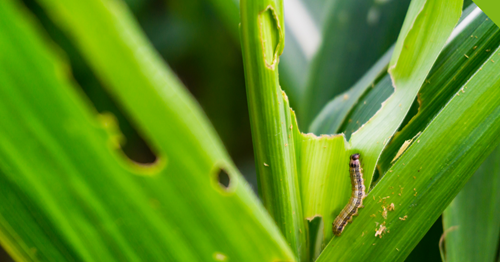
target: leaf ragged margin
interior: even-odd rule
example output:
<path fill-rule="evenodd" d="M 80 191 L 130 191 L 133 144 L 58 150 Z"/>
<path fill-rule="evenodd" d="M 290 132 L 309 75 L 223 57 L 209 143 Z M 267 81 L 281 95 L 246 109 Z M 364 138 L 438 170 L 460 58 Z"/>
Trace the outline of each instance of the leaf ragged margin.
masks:
<path fill-rule="evenodd" d="M 412 3 L 390 63 L 390 70 L 395 91 L 382 105 L 378 112 L 356 131 L 351 137 L 349 143 L 345 141 L 344 135 L 328 136 L 317 136 L 310 134 L 298 134 L 296 144 L 301 146 L 296 152 L 300 170 L 301 191 L 305 218 L 311 219 L 316 216 L 323 216 L 324 223 L 323 234 L 324 242 L 332 238 L 331 223 L 340 210 L 347 202 L 351 188 L 348 169 L 349 155 L 353 153 L 359 153 L 364 171 L 365 185 L 369 189 L 375 170 L 375 166 L 382 151 L 407 114 L 421 86 L 460 17 L 462 1 L 431 1 L 419 0 Z M 372 75 L 368 82 L 374 81 L 376 74 Z M 372 72 L 377 72 L 376 67 Z"/>
<path fill-rule="evenodd" d="M 375 166 L 382 151 L 407 114 L 421 86 L 458 21 L 461 13 L 462 1 L 425 1 L 421 0 L 412 2 L 392 57 L 389 70 L 395 90 L 392 96 L 382 103 L 382 108 L 366 123 L 353 134 L 350 142 L 352 146 L 365 154 L 364 164 L 366 185 L 370 185 L 375 170 Z"/>
<path fill-rule="evenodd" d="M 340 238 L 334 238 L 328 245 L 318 259 L 318 261 L 383 261 L 404 260 L 471 176 L 480 163 L 477 159 L 484 159 L 499 142 L 497 135 L 500 130 L 500 64 L 489 60 L 500 55 L 498 48 L 483 65 L 479 71 L 468 81 L 463 90 L 459 90 L 440 113 L 431 122 L 418 138 L 419 143 L 412 143 L 404 154 L 396 162 L 389 171 L 367 196 L 364 208 L 357 219 L 358 222 L 348 227 Z M 375 236 L 381 225 L 385 228 L 382 238 Z M 393 205 L 394 209 L 390 212 L 387 207 Z"/>
<path fill-rule="evenodd" d="M 411 119 L 400 131 L 396 133 L 387 147 L 384 151 L 378 163 L 378 167 L 381 174 L 384 174 L 390 168 L 392 160 L 396 157 L 397 152 L 403 145 L 405 140 L 410 139 L 425 128 L 436 115 L 440 112 L 443 107 L 483 64 L 488 58 L 493 50 L 499 46 L 500 40 L 500 29 L 477 8 L 457 27 L 464 27 L 447 46 L 440 56 L 419 92 L 418 97 L 419 108 L 417 114 L 411 117 Z M 475 15 L 476 11 L 479 11 L 480 15 Z M 471 6 L 472 10 L 477 7 Z"/>
<path fill-rule="evenodd" d="M 300 183 L 301 196 L 305 219 L 310 221 L 317 217 L 321 217 L 324 225 L 321 232 L 311 232 L 311 234 L 320 234 L 323 243 L 332 237 L 331 225 L 333 221 L 348 200 L 350 195 L 349 156 L 354 153 L 350 150 L 350 146 L 343 134 L 335 135 L 325 135 L 317 136 L 311 133 L 301 133 L 298 128 L 295 112 L 290 108 L 286 94 L 282 91 L 282 97 L 283 105 L 288 115 L 286 124 L 289 128 L 289 138 L 293 138 L 295 150 L 295 157 L 297 165 L 297 171 Z M 284 147 L 291 146 L 285 143 Z"/>
<path fill-rule="evenodd" d="M 116 1 L 87 0 L 83 1 L 39 0 L 52 18 L 68 32 L 92 68 L 119 102 L 160 155 L 168 156 L 168 163 L 157 168 L 154 176 L 139 175 L 116 153 L 117 140 L 100 123 L 95 109 L 85 100 L 71 76 L 60 68 L 67 68 L 28 11 L 16 0 L 0 1 L 0 45 L 4 51 L 0 57 L 0 202 L 9 204 L 0 206 L 0 243 L 19 260 L 62 261 L 117 261 L 132 260 L 151 261 L 159 257 L 174 261 L 209 261 L 215 257 L 235 261 L 293 261 L 294 257 L 279 231 L 232 162 L 199 106 L 156 54 L 123 5 Z M 229 181 L 226 188 L 219 185 L 219 169 L 224 169 Z M 109 119 L 104 119 L 104 123 L 111 125 Z"/>

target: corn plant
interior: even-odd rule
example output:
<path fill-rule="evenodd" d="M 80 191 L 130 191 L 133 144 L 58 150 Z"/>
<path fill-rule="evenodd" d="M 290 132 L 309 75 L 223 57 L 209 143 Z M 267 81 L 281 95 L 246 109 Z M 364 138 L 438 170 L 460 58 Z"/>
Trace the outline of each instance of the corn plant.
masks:
<path fill-rule="evenodd" d="M 0 0 L 0 244 L 15 261 L 404 261 L 443 213 L 442 259 L 449 261 L 491 261 L 496 258 L 500 228 L 500 212 L 494 208 L 500 201 L 498 186 L 500 176 L 498 140 L 500 129 L 500 29 L 470 1 L 456 0 L 347 1 L 251 0 L 209 2 L 233 39 L 241 44 L 259 199 L 239 171 L 200 106 L 149 41 L 126 4 L 120 0 L 34 0 L 36 13 L 21 0 Z M 110 113 L 99 113 L 82 91 L 74 75 L 73 51 L 81 56 L 81 62 L 103 86 L 154 154 L 154 161 L 145 165 L 132 160 L 123 152 L 123 134 L 116 116 Z M 366 193 L 361 209 L 340 235 L 333 235 L 332 223 L 351 197 L 350 156 L 359 153 Z M 60 40 L 52 30 L 68 39 Z"/>

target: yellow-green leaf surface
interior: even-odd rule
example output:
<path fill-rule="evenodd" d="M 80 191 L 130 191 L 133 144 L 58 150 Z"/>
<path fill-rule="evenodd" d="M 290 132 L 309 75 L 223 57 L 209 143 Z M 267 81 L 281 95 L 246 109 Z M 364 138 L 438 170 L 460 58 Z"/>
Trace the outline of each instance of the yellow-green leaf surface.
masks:
<path fill-rule="evenodd" d="M 492 0 L 474 0 L 475 3 L 489 16 L 490 16 L 493 21 L 498 25 L 500 25 L 500 4 L 498 1 Z"/>
<path fill-rule="evenodd" d="M 445 235 L 445 239 L 446 261 L 450 262 L 465 261 L 494 261 L 497 257 L 500 232 L 500 211 L 498 207 L 500 203 L 500 148 L 496 148 L 493 152 L 485 161 L 448 207 L 443 214 L 443 224 Z M 481 162 L 480 158 L 477 162 Z"/>
<path fill-rule="evenodd" d="M 364 202 L 365 207 L 359 213 L 352 224 L 348 226 L 341 237 L 335 238 L 329 243 L 317 261 L 395 261 L 404 260 L 467 181 L 482 161 L 500 142 L 497 137 L 500 130 L 500 64 L 490 60 L 500 56 L 498 49 L 491 52 L 490 57 L 474 75 L 430 123 L 418 138 L 395 163 L 368 195 Z M 377 231 L 382 235 L 376 236 Z"/>
<path fill-rule="evenodd" d="M 383 57 L 370 71 L 367 75 L 363 78 L 349 91 L 333 100 L 318 116 L 311 127 L 311 131 L 318 133 L 335 133 L 343 128 L 348 136 L 357 129 L 373 115 L 375 110 L 380 109 L 380 102 L 390 96 L 388 92 L 392 90 L 391 79 L 387 75 L 380 80 L 380 70 L 389 62 Z M 305 191 L 304 206 L 309 219 L 316 215 L 321 216 L 317 210 L 321 210 L 326 221 L 324 231 L 328 240 L 331 235 L 330 224 L 347 201 L 350 194 L 350 182 L 347 176 L 332 176 L 330 170 L 338 170 L 347 174 L 345 167 L 348 160 L 346 158 L 339 167 L 333 168 L 329 167 L 315 175 L 303 176 L 305 180 L 304 185 Z M 475 57 L 469 61 L 464 61 L 452 55 L 452 59 L 440 58 L 437 63 L 436 67 L 442 70 L 434 70 L 433 74 L 444 79 L 448 79 L 452 83 L 457 85 L 454 92 L 461 87 L 459 79 L 467 80 L 475 70 L 468 71 L 472 68 L 467 67 L 463 71 L 463 64 L 470 62 L 478 67 Z M 446 54 L 455 54 L 479 45 L 478 50 L 488 50 L 478 41 L 468 41 L 464 44 L 463 37 L 455 37 L 453 42 L 447 48 Z M 476 17 L 472 26 L 467 23 L 460 26 L 467 26 L 466 32 L 462 32 L 463 35 L 473 32 L 477 25 L 483 23 L 485 17 Z M 493 32 L 486 25 L 482 30 L 475 33 L 488 39 L 495 39 Z M 323 158 L 316 155 L 311 158 L 313 163 L 319 158 L 318 166 L 328 166 L 329 158 Z M 455 77 L 447 78 L 443 77 L 443 69 L 456 74 L 459 80 L 451 80 Z M 348 116 L 344 106 L 359 102 Z M 420 129 L 410 129 L 413 133 L 409 140 L 425 127 L 425 125 Z M 441 100 L 441 106 L 448 101 L 450 97 L 446 97 Z M 365 177 L 372 175 L 365 170 Z M 311 177 L 313 182 L 307 182 Z M 461 70 L 455 70 L 460 66 Z M 392 157 L 387 163 L 391 163 Z M 484 57 L 479 62 L 484 61 Z M 369 95 L 363 94 L 365 91 Z M 400 115 L 400 119 L 405 116 Z M 343 121 L 345 126 L 341 126 Z M 457 47 L 461 48 L 455 51 Z M 465 60 L 468 60 L 462 55 Z"/>
<path fill-rule="evenodd" d="M 325 225 L 323 229 L 325 242 L 332 238 L 331 223 L 348 201 L 350 196 L 351 188 L 348 169 L 349 155 L 360 152 L 364 170 L 365 184 L 368 189 L 370 186 L 376 162 L 385 145 L 403 120 L 421 85 L 459 18 L 461 11 L 461 1 L 439 1 L 423 2 L 416 1 L 412 3 L 393 55 L 391 66 L 397 70 L 397 75 L 393 77 L 396 90 L 377 113 L 351 137 L 349 143 L 345 142 L 343 136 L 336 136 L 337 144 L 343 146 L 344 150 L 331 152 L 336 157 L 326 156 L 321 156 L 322 152 L 317 150 L 306 160 L 315 163 L 319 158 L 329 162 L 318 162 L 315 168 L 306 173 L 301 174 L 304 214 L 309 219 L 318 216 L 322 217 Z M 433 38 L 433 43 L 427 40 Z M 406 46 L 403 51 L 400 46 Z"/>
<path fill-rule="evenodd" d="M 393 139 L 384 151 L 378 164 L 381 175 L 386 172 L 399 152 L 404 152 L 403 144 L 408 140 L 407 144 L 437 115 L 446 103 L 482 65 L 486 59 L 490 57 L 492 50 L 496 49 L 500 44 L 500 29 L 483 13 L 477 7 L 472 6 L 473 10 L 469 16 L 458 26 L 463 29 L 447 47 L 442 53 L 426 80 L 419 93 L 418 98 L 419 109 L 417 114 L 413 116 L 407 125 L 402 130 L 395 134 Z"/>
<path fill-rule="evenodd" d="M 275 226 L 232 163 L 212 128 L 196 103 L 145 40 L 122 3 L 114 0 L 62 1 L 54 0 L 40 1 L 52 18 L 68 32 L 96 74 L 132 120 L 158 156 L 157 162 L 150 166 L 142 166 L 128 160 L 118 148 L 116 124 L 109 115 L 98 116 L 72 79 L 62 55 L 29 14 L 16 0 L 0 1 L 0 115 L 0 202 L 0 242 L 16 260 L 33 261 L 294 261 L 293 255 Z M 229 188 L 222 187 L 217 180 L 222 168 L 230 176 Z"/>
<path fill-rule="evenodd" d="M 404 149 L 403 145 L 407 139 L 406 145 L 424 128 L 441 109 L 455 92 L 468 80 L 489 56 L 491 51 L 497 47 L 499 42 L 499 28 L 480 11 L 475 5 L 471 5 L 463 12 L 460 24 L 456 27 L 445 48 L 441 53 L 418 94 L 418 100 L 414 101 L 412 107 L 414 112 L 410 111 L 402 125 L 404 126 L 401 131 L 397 132 L 383 153 L 378 163 L 380 174 L 385 173 L 398 152 Z M 373 116 L 380 108 L 380 104 L 392 94 L 393 87 L 389 75 L 380 76 L 379 72 L 386 64 L 384 56 L 354 87 L 347 92 L 332 100 L 317 117 L 309 131 L 316 133 L 338 133 L 342 132 L 348 137 Z"/>
<path fill-rule="evenodd" d="M 351 153 L 361 153 L 366 178 L 365 182 L 369 187 L 377 159 L 383 148 L 403 120 L 420 87 L 460 17 L 462 1 L 416 1 L 412 4 L 393 56 L 391 64 L 396 90 L 378 113 L 359 131 L 353 135 L 348 144 L 343 135 L 318 137 L 312 134 L 301 134 L 297 128 L 294 115 L 289 116 L 286 96 L 282 97 L 275 69 L 275 61 L 269 60 L 273 50 L 279 50 L 280 42 L 269 50 L 264 47 L 270 43 L 276 43 L 271 38 L 262 40 L 257 18 L 269 10 L 276 10 L 274 3 L 253 3 L 242 2 L 242 37 L 248 96 L 256 154 L 260 191 L 266 206 L 282 229 L 293 249 L 297 238 L 292 232 L 303 232 L 295 217 L 297 213 L 294 206 L 303 206 L 304 218 L 311 220 L 316 217 L 322 217 L 323 225 L 319 236 L 324 244 L 332 238 L 331 224 L 349 198 L 351 188 L 347 163 Z M 295 185 L 297 178 L 300 182 L 301 199 L 293 199 L 298 192 Z M 260 23 L 261 28 L 267 24 Z"/>
<path fill-rule="evenodd" d="M 395 91 L 382 105 L 381 109 L 366 123 L 352 135 L 350 142 L 353 149 L 359 151 L 363 157 L 365 181 L 366 186 L 370 186 L 376 163 L 383 149 L 403 120 L 427 75 L 445 44 L 460 16 L 462 8 L 462 1 L 432 1 L 420 0 L 412 2 L 393 54 L 389 67 L 389 71 Z"/>
<path fill-rule="evenodd" d="M 321 111 L 316 117 L 309 128 L 309 131 L 318 134 L 329 134 L 344 133 L 348 139 L 361 125 L 368 121 L 380 108 L 382 103 L 393 93 L 394 89 L 387 73 L 387 68 L 392 54 L 393 48 L 391 48 L 352 88 L 331 100 Z M 458 41 L 455 36 L 474 32 L 475 25 L 470 23 L 473 19 L 476 26 L 478 22 L 475 14 L 482 13 L 472 4 L 466 8 L 462 14 L 460 25 L 455 28 L 448 42 L 454 42 L 455 48 L 462 44 L 463 40 Z M 443 57 L 454 51 L 450 43 L 448 43 L 435 64 L 433 69 L 429 75 L 435 73 L 437 66 L 443 63 Z M 415 114 L 411 111 L 417 109 L 418 105 L 414 102 L 403 124 Z M 452 65 L 458 69 L 458 65 Z M 463 78 L 468 78 L 464 75 Z"/>

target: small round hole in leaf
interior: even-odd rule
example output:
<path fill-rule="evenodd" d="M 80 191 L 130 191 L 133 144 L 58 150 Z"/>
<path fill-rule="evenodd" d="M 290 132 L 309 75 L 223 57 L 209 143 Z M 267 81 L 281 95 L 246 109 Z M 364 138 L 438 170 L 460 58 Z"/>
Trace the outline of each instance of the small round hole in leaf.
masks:
<path fill-rule="evenodd" d="M 219 162 L 215 164 L 210 174 L 210 182 L 213 188 L 217 191 L 223 195 L 227 196 L 233 194 L 237 186 L 238 180 L 234 173 L 233 169 L 229 168 L 227 164 Z"/>
<path fill-rule="evenodd" d="M 217 179 L 219 183 L 219 184 L 224 190 L 228 190 L 228 189 L 230 185 L 231 180 L 229 175 L 228 174 L 224 169 L 220 169 L 217 175 Z"/>

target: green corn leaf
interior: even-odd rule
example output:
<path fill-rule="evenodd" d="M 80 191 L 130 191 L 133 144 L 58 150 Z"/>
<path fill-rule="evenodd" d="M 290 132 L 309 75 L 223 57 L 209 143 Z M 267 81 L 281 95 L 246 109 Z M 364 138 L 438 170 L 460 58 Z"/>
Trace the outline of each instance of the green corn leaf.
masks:
<path fill-rule="evenodd" d="M 345 142 L 343 136 L 335 136 L 339 145 L 343 144 L 344 150 L 332 151 L 336 159 L 329 156 L 322 156 L 322 151 L 315 150 L 308 159 L 312 163 L 316 163 L 316 158 L 327 162 L 318 163 L 316 168 L 309 170 L 310 174 L 301 173 L 301 185 L 303 189 L 303 204 L 306 218 L 311 219 L 320 215 L 324 220 L 323 237 L 325 243 L 332 237 L 331 224 L 350 197 L 351 188 L 348 169 L 349 155 L 355 153 L 361 154 L 364 171 L 365 185 L 368 189 L 374 172 L 376 162 L 382 150 L 405 116 L 426 75 L 448 38 L 446 32 L 451 32 L 460 15 L 461 6 L 459 2 L 439 2 L 434 1 L 425 3 L 414 1 L 410 9 L 408 18 L 398 44 L 408 46 L 402 50 L 396 46 L 396 51 L 393 55 L 393 60 L 399 57 L 398 63 L 404 65 L 411 63 L 419 64 L 418 70 L 407 69 L 407 76 L 400 72 L 395 77 L 396 91 L 384 104 L 381 110 L 359 130 L 351 136 L 349 143 Z M 447 9 L 447 13 L 434 14 L 435 21 L 428 21 L 430 9 L 434 11 Z M 388 85 L 391 80 L 387 77 L 379 81 L 380 85 Z M 426 38 L 432 38 L 435 42 L 421 45 Z M 418 60 L 406 53 L 414 55 L 418 53 L 423 56 Z M 420 30 L 408 30 L 412 25 Z M 439 25 L 443 26 L 440 31 L 434 28 Z M 382 94 L 373 92 L 374 96 Z M 366 101 L 377 101 L 375 98 Z M 450 15 L 454 9 L 454 16 Z M 427 33 L 423 28 L 429 29 Z M 404 69 L 396 68 L 400 71 Z M 394 65 L 394 61 L 390 64 Z"/>
<path fill-rule="evenodd" d="M 309 124 L 325 103 L 348 88 L 365 73 L 390 46 L 396 39 L 410 2 L 409 0 L 397 1 L 375 1 L 357 0 L 353 1 L 325 0 L 306 1 L 302 0 L 290 0 L 285 3 L 286 43 L 283 54 L 280 58 L 280 76 L 281 84 L 286 91 L 292 105 L 298 111 L 300 122 L 304 121 L 304 129 Z M 238 1 L 230 0 L 211 0 L 212 5 L 234 36 L 237 22 L 234 16 L 238 14 Z M 305 109 L 311 111 L 311 115 L 306 115 Z"/>
<path fill-rule="evenodd" d="M 352 88 L 328 102 L 311 124 L 309 131 L 316 134 L 334 134 L 341 133 L 341 127 L 343 123 L 348 122 L 347 117 L 351 111 L 365 94 L 370 87 L 375 91 L 375 84 L 378 83 L 380 77 L 385 75 L 389 62 L 391 58 L 393 49 L 391 48 Z M 380 106 L 379 102 L 377 107 L 368 112 L 373 112 L 369 117 L 373 115 Z M 375 102 L 371 98 L 370 103 Z M 358 124 L 356 128 L 360 128 Z M 363 103 L 364 106 L 367 103 Z"/>
<path fill-rule="evenodd" d="M 493 152 L 485 161 L 448 207 L 443 214 L 443 224 L 445 235 L 446 258 L 444 261 L 454 262 L 457 261 L 494 261 L 498 253 L 498 246 L 500 234 L 500 210 L 497 208 L 500 203 L 500 191 L 498 190 L 500 186 L 500 148 L 496 148 Z M 479 158 L 478 162 L 482 162 Z"/>
<path fill-rule="evenodd" d="M 9 204 L 0 206 L 0 242 L 17 261 L 86 261 L 313 261 L 322 253 L 318 261 L 371 261 L 404 260 L 481 162 L 498 143 L 495 137 L 500 129 L 500 68 L 497 64 L 499 31 L 480 11 L 453 41 L 441 52 L 460 14 L 461 1 L 413 0 L 394 52 L 390 49 L 362 78 L 357 80 L 393 42 L 389 35 L 396 36 L 400 25 L 395 20 L 402 19 L 409 1 L 298 1 L 313 19 L 313 25 L 322 30 L 323 42 L 311 67 L 305 46 L 292 27 L 294 16 L 287 16 L 281 0 L 241 0 L 241 36 L 260 196 L 270 216 L 258 202 L 228 156 L 215 132 L 195 101 L 146 40 L 120 0 L 91 0 L 85 1 L 37 0 L 55 23 L 68 35 L 98 78 L 157 156 L 155 164 L 143 165 L 129 160 L 120 149 L 122 137 L 114 116 L 108 114 L 98 115 L 73 82 L 64 55 L 16 0 L 0 2 L 0 50 L 0 96 L 0 201 Z M 365 206 L 340 237 L 332 238 L 331 223 L 351 195 L 348 160 L 352 153 L 361 153 L 366 186 L 371 185 L 377 165 L 382 177 L 364 201 Z M 332 100 L 319 115 L 304 116 L 310 110 L 305 82 L 322 81 L 342 71 L 347 71 L 344 89 L 354 84 L 353 88 Z M 235 33 L 237 1 L 212 0 L 219 13 Z M 345 132 L 339 135 L 301 134 L 291 103 L 298 106 L 299 121 L 315 120 L 308 130 L 318 134 Z M 361 61 L 356 70 L 347 70 L 352 64 L 328 72 L 328 65 L 342 64 L 345 59 Z M 284 50 L 285 32 L 292 40 L 287 48 L 301 52 L 279 58 Z M 357 25 L 343 21 L 341 16 L 362 21 L 359 36 L 351 33 Z M 283 75 L 282 84 L 289 87 L 291 102 L 279 86 L 278 69 Z M 416 104 L 416 93 L 424 103 L 418 113 L 408 113 Z M 388 15 L 373 25 L 377 10 Z M 326 102 L 333 98 L 313 92 Z M 230 185 L 221 182 L 226 175 Z M 402 147 L 407 150 L 401 154 L 396 153 Z M 383 74 L 389 64 L 390 74 Z M 398 127 L 403 129 L 392 138 Z M 402 143 L 414 137 L 413 143 Z"/>
<path fill-rule="evenodd" d="M 500 42 L 500 29 L 478 9 L 474 6 L 475 10 L 464 23 L 459 25 L 465 27 L 447 47 L 442 53 L 432 71 L 422 87 L 418 97 L 419 108 L 418 112 L 400 132 L 396 133 L 392 141 L 384 151 L 378 164 L 382 174 L 385 173 L 398 153 L 402 153 L 408 144 L 440 111 L 445 104 L 482 65 L 486 59 L 490 57 L 492 51 L 498 47 Z"/>
<path fill-rule="evenodd" d="M 353 135 L 348 144 L 343 135 L 318 137 L 311 134 L 301 134 L 294 121 L 296 115 L 289 116 L 286 97 L 281 98 L 273 61 L 266 59 L 275 50 L 279 50 L 279 46 L 273 47 L 269 53 L 262 49 L 270 40 L 262 41 L 259 37 L 256 16 L 267 11 L 267 4 L 257 3 L 242 5 L 242 23 L 252 18 L 248 23 L 254 27 L 251 31 L 242 24 L 243 47 L 247 84 L 258 170 L 262 197 L 266 206 L 280 226 L 285 235 L 299 228 L 288 221 L 279 220 L 291 217 L 298 213 L 292 208 L 285 209 L 280 206 L 293 205 L 294 201 L 286 200 L 292 193 L 285 193 L 284 188 L 294 192 L 294 179 L 298 176 L 305 219 L 311 220 L 321 216 L 324 225 L 319 236 L 323 245 L 332 238 L 331 224 L 338 213 L 347 202 L 351 189 L 347 162 L 351 153 L 361 153 L 365 171 L 366 185 L 370 185 L 376 162 L 385 144 L 404 118 L 417 92 L 459 18 L 461 11 L 461 2 L 424 2 L 414 2 L 411 9 L 391 64 L 397 90 L 378 114 L 359 131 Z M 419 70 L 415 70 L 411 67 L 405 68 L 414 61 Z M 433 43 L 424 43 L 427 38 L 435 39 Z M 245 8 L 252 9 L 250 15 L 246 14 Z M 397 113 L 391 114 L 394 107 L 398 108 Z M 387 121 L 380 125 L 383 119 Z M 418 29 L 410 30 L 413 26 Z M 402 50 L 401 45 L 407 46 Z M 289 243 L 293 243 L 288 236 Z M 432 11 L 432 16 L 427 13 Z"/>
<path fill-rule="evenodd" d="M 499 2 L 492 0 L 474 0 L 475 3 L 489 16 L 490 16 L 493 21 L 498 25 L 500 24 L 500 11 L 499 13 L 500 4 Z"/>
<path fill-rule="evenodd" d="M 352 1 L 333 1 L 326 21 L 322 31 L 322 43 L 311 64 L 305 89 L 298 112 L 300 126 L 308 127 L 326 103 L 352 86 L 392 45 L 397 38 L 407 10 L 410 3 L 408 0 L 398 1 L 376 1 L 354 0 Z"/>
<path fill-rule="evenodd" d="M 382 105 L 381 109 L 372 118 L 353 134 L 350 141 L 352 148 L 363 154 L 363 158 L 365 174 L 365 184 L 369 186 L 374 172 L 375 166 L 382 150 L 403 120 L 420 88 L 435 61 L 446 42 L 461 14 L 462 6 L 462 1 L 413 1 L 409 10 L 389 66 L 389 72 L 395 91 Z"/>
<path fill-rule="evenodd" d="M 401 131 L 397 132 L 383 153 L 378 163 L 381 174 L 385 172 L 400 149 L 403 151 L 408 144 L 428 123 L 449 99 L 477 69 L 489 55 L 489 52 L 498 46 L 498 28 L 473 4 L 464 11 L 460 24 L 455 30 L 451 41 L 441 53 L 420 91 L 418 96 L 419 100 L 413 103 L 413 111 L 418 110 L 418 114 L 413 113 L 408 115 L 404 122 L 409 122 Z M 309 131 L 316 133 L 343 133 L 348 137 L 370 119 L 380 108 L 380 104 L 389 97 L 393 89 L 392 84 L 388 75 L 380 76 L 380 72 L 384 67 L 387 59 L 383 57 L 352 89 L 329 102 L 315 120 Z M 419 109 L 418 102 L 422 105 Z M 407 144 L 403 145 L 407 139 Z"/>
<path fill-rule="evenodd" d="M 99 116 L 77 88 L 61 55 L 33 19 L 17 1 L 0 1 L 0 48 L 5 51 L 0 56 L 0 200 L 3 204 L 0 208 L 0 243 L 16 260 L 29 261 L 262 261 L 294 261 L 293 255 L 281 235 L 234 166 L 199 107 L 147 43 L 121 2 L 112 0 L 102 1 L 40 1 L 52 18 L 65 28 L 98 76 L 131 118 L 158 156 L 157 162 L 149 166 L 140 165 L 127 159 L 118 147 L 119 131 L 110 115 Z M 228 188 L 218 183 L 221 171 L 229 176 L 230 182 Z"/>
<path fill-rule="evenodd" d="M 388 75 L 383 74 L 387 67 L 392 53 L 391 49 L 349 90 L 331 100 L 321 111 L 310 126 L 309 131 L 318 134 L 329 134 L 344 133 L 348 139 L 360 126 L 368 121 L 380 108 L 381 103 L 387 99 L 392 94 L 393 90 L 392 84 Z M 455 29 L 456 34 L 465 35 L 474 31 L 479 23 L 484 21 L 477 18 L 478 13 L 474 4 L 465 9 L 462 15 L 460 23 L 467 18 L 465 22 Z M 453 36 L 453 41 L 445 48 L 436 62 L 435 68 L 442 62 L 444 57 L 456 50 L 452 49 L 462 44 L 463 40 Z M 434 74 L 437 70 L 433 69 L 430 74 Z M 414 115 L 413 112 L 407 119 Z M 469 15 L 475 10 L 475 14 Z M 412 108 L 416 108 L 415 102 Z M 473 19 L 474 23 L 470 22 Z M 408 120 L 403 121 L 408 123 Z M 464 30 L 459 28 L 465 28 Z"/>
<path fill-rule="evenodd" d="M 359 216 L 346 229 L 341 237 L 335 238 L 329 243 L 317 261 L 362 261 L 366 260 L 381 261 L 403 260 L 420 240 L 467 181 L 481 162 L 498 144 L 497 134 L 500 130 L 500 63 L 490 61 L 499 56 L 500 50 L 496 49 L 490 57 L 466 84 L 463 89 L 458 91 L 442 110 L 430 123 L 418 138 L 395 163 L 368 195 L 364 202 L 365 208 L 361 209 Z M 395 210 L 389 208 L 393 205 Z M 381 235 L 376 234 L 377 230 Z"/>

